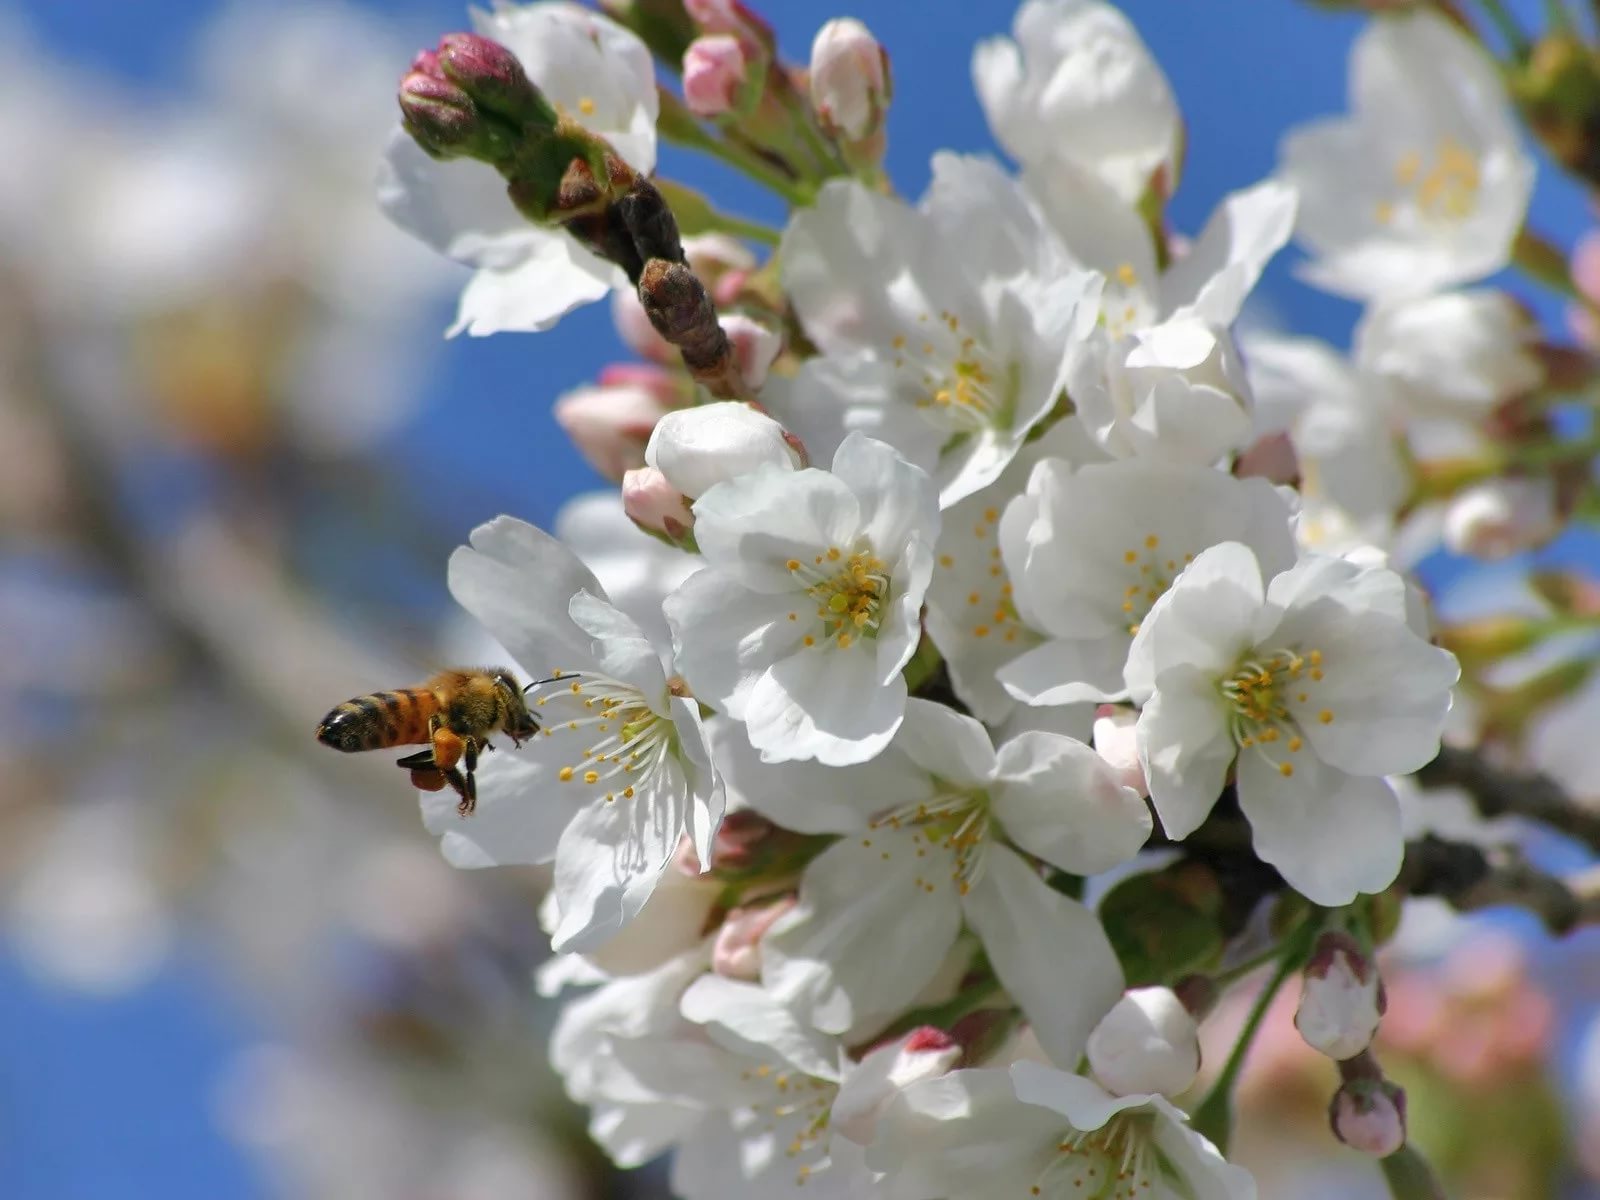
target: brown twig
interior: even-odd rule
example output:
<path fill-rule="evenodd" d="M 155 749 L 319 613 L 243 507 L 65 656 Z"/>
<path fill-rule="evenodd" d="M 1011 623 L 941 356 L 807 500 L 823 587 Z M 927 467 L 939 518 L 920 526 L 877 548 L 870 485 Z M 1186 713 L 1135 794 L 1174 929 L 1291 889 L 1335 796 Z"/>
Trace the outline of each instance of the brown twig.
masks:
<path fill-rule="evenodd" d="M 1485 849 L 1475 845 L 1455 843 L 1430 835 L 1407 844 L 1405 860 L 1398 882 L 1409 894 L 1439 896 L 1463 912 L 1499 905 L 1519 906 L 1538 915 L 1552 934 L 1563 935 L 1582 925 L 1600 924 L 1600 886 L 1584 875 L 1567 881 L 1537 869 L 1512 848 Z"/>
<path fill-rule="evenodd" d="M 1467 792 L 1483 817 L 1520 816 L 1536 820 L 1589 846 L 1600 851 L 1600 809 L 1589 808 L 1574 800 L 1553 778 L 1541 772 L 1498 767 L 1474 751 L 1445 746 L 1434 760 L 1415 774 L 1419 784 L 1426 788 L 1458 787 Z"/>

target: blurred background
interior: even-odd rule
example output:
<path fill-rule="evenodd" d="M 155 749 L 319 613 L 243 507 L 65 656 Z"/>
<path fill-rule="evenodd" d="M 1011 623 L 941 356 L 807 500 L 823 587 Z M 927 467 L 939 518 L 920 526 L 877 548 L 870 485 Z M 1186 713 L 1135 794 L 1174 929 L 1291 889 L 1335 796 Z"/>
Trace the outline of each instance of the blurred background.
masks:
<path fill-rule="evenodd" d="M 311 740 L 316 719 L 343 697 L 413 681 L 479 645 L 444 590 L 444 560 L 473 525 L 502 511 L 551 527 L 568 499 L 601 486 L 549 417 L 554 398 L 626 355 L 602 304 L 542 335 L 444 340 L 461 274 L 387 226 L 370 197 L 376 162 L 394 117 L 393 86 L 414 51 L 467 21 L 454 2 L 307 0 L 25 0 L 0 5 L 0 1190 L 6 1200 L 115 1200 L 122 1197 L 558 1200 L 666 1193 L 660 1173 L 610 1174 L 544 1064 L 549 1017 L 529 978 L 544 954 L 536 872 L 453 873 L 420 827 L 413 794 L 386 759 L 336 756 Z M 1600 1196 L 1600 1038 L 1588 1025 L 1600 984 L 1600 940 L 1548 941 L 1531 924 L 1434 916 L 1407 932 L 1383 1061 L 1405 1062 L 1417 1134 L 1474 1197 Z M 1285 128 L 1344 107 L 1344 54 L 1360 20 L 1284 0 L 1126 1 L 1171 79 L 1189 120 L 1189 159 L 1173 222 L 1192 233 L 1222 194 L 1270 173 Z M 1010 25 L 1009 3 L 827 2 L 767 6 L 788 56 L 804 62 L 815 28 L 834 15 L 862 16 L 892 53 L 896 90 L 888 165 L 902 194 L 920 193 L 934 149 L 993 152 L 967 73 L 973 42 Z M 1317 1108 L 1332 1087 L 1279 1013 L 1258 1056 L 1257 1089 L 1275 1122 L 1247 1155 L 1271 1198 L 1375 1195 L 1369 1165 L 1334 1149 Z M 1297 285 L 1282 261 L 1270 271 L 1251 320 L 1344 343 L 1357 310 Z M 715 165 L 668 148 L 661 170 L 712 194 L 723 209 L 778 222 L 776 202 Z M 1577 190 L 1546 176 L 1531 220 L 1566 247 L 1594 220 Z M 1559 302 L 1512 284 L 1552 330 L 1564 325 Z M 1494 586 L 1432 563 L 1440 589 Z M 1581 538 L 1547 553 L 1594 564 Z"/>

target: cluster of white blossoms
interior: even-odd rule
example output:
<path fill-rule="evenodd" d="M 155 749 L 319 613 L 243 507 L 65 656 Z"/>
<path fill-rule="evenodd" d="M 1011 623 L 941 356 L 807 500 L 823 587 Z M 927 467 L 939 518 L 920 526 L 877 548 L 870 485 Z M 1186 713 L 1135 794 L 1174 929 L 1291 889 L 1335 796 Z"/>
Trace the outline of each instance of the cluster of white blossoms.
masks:
<path fill-rule="evenodd" d="M 809 72 L 779 62 L 771 29 L 737 0 L 684 0 L 681 5 L 606 4 L 618 20 L 562 2 L 498 8 L 414 63 L 382 190 L 394 219 L 475 269 L 456 327 L 476 334 L 544 329 L 574 307 L 614 293 L 619 328 L 644 360 L 560 401 L 557 413 L 587 458 L 616 481 L 637 533 L 601 501 L 578 549 L 509 516 L 480 527 L 450 562 L 450 590 L 524 670 L 541 735 L 482 762 L 476 815 L 459 817 L 451 795 L 424 794 L 425 818 L 456 865 L 554 864 L 544 919 L 558 954 L 540 979 L 547 993 L 587 987 L 561 1015 L 553 1057 L 600 1143 L 623 1166 L 675 1149 L 674 1188 L 686 1197 L 757 1196 L 804 1186 L 848 1197 L 1248 1197 L 1255 1187 L 1174 1104 L 1200 1071 L 1196 1024 L 1248 946 L 1153 958 L 1118 888 L 1209 852 L 1245 861 L 1295 933 L 1282 961 L 1304 967 L 1320 934 L 1339 931 L 1344 974 L 1369 980 L 1366 898 L 1394 884 L 1406 846 L 1395 778 L 1435 758 L 1459 673 L 1455 656 L 1431 643 L 1423 596 L 1390 566 L 1396 529 L 1418 511 L 1415 461 L 1480 444 L 1495 406 L 1539 382 L 1525 317 L 1499 292 L 1457 291 L 1508 263 L 1533 176 L 1491 59 L 1467 33 L 1426 9 L 1374 18 L 1353 51 L 1350 115 L 1291 133 L 1277 174 L 1226 196 L 1192 240 L 1171 235 L 1161 213 L 1178 180 L 1185 134 L 1171 87 L 1126 17 L 1101 0 L 1032 0 L 972 58 L 977 94 L 1015 172 L 988 158 L 941 152 L 920 201 L 898 197 L 880 169 L 890 89 L 885 54 L 858 21 L 831 21 L 817 36 Z M 1297 235 L 1312 284 L 1369 302 L 1351 363 L 1317 344 L 1232 329 L 1269 260 Z M 676 185 L 659 184 L 689 236 L 681 247 L 646 218 L 658 131 L 747 170 L 791 202 L 787 227 L 767 238 Z M 1444 524 L 1463 545 L 1533 537 L 1523 480 L 1496 476 L 1494 504 L 1458 495 Z M 1301 1026 L 1342 1063 L 1364 1053 L 1377 1020 L 1366 982 L 1361 1012 L 1321 991 L 1326 965 L 1308 986 Z M 674 269 L 721 318 L 690 336 Z M 561 138 L 567 171 L 542 192 L 529 164 Z M 683 74 L 683 100 L 657 85 L 652 55 Z"/>

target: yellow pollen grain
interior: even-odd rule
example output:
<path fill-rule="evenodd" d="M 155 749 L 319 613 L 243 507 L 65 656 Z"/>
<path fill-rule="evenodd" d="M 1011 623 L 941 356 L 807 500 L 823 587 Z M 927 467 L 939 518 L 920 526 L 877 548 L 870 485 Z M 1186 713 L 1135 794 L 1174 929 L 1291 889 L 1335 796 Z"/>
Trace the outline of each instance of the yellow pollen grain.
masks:
<path fill-rule="evenodd" d="M 1319 721 L 1323 724 L 1330 724 L 1334 719 L 1334 715 L 1332 711 L 1328 709 L 1324 709 L 1319 712 L 1318 717 Z"/>
<path fill-rule="evenodd" d="M 1115 272 L 1117 280 L 1124 286 L 1132 286 L 1137 280 L 1138 276 L 1131 263 L 1125 262 L 1118 265 Z"/>
<path fill-rule="evenodd" d="M 1302 739 L 1298 736 L 1292 736 L 1288 743 L 1288 748 L 1291 753 L 1301 751 L 1303 744 Z"/>
<path fill-rule="evenodd" d="M 594 100 L 589 97 L 582 97 L 578 102 L 579 111 L 586 116 L 592 116 L 596 110 L 596 105 Z"/>
<path fill-rule="evenodd" d="M 1159 545 L 1159 538 L 1153 534 L 1149 534 L 1144 540 L 1144 546 L 1150 550 L 1155 550 Z"/>
<path fill-rule="evenodd" d="M 1291 777 L 1294 773 L 1294 769 L 1292 763 L 1284 762 L 1279 765 L 1279 772 L 1282 777 Z"/>
<path fill-rule="evenodd" d="M 1395 206 L 1391 201 L 1378 201 L 1374 207 L 1374 220 L 1381 225 L 1388 225 L 1394 220 Z"/>
<path fill-rule="evenodd" d="M 634 787 L 630 785 L 623 790 L 623 796 L 630 799 L 634 797 L 635 793 Z"/>
<path fill-rule="evenodd" d="M 979 625 L 973 628 L 973 633 L 975 637 L 981 638 L 985 637 L 989 634 L 990 630 L 987 625 Z"/>
<path fill-rule="evenodd" d="M 981 595 L 977 592 L 971 592 L 968 597 L 968 605 L 978 605 L 981 601 Z"/>
<path fill-rule="evenodd" d="M 801 565 L 799 561 L 791 558 L 786 563 L 787 569 L 792 572 L 800 570 Z"/>
<path fill-rule="evenodd" d="M 804 635 L 803 642 L 805 646 L 810 647 L 815 645 L 815 638 L 811 635 Z"/>
<path fill-rule="evenodd" d="M 974 527 L 974 536 L 980 539 L 984 538 L 987 532 L 987 528 L 984 524 L 979 524 Z"/>
<path fill-rule="evenodd" d="M 786 618 L 790 621 L 797 621 L 798 619 L 797 613 L 791 611 Z"/>
<path fill-rule="evenodd" d="M 1136 551 L 1130 549 L 1124 552 L 1124 562 L 1130 565 L 1137 561 L 1138 556 Z"/>
<path fill-rule="evenodd" d="M 827 553 L 827 558 L 831 561 L 838 561 L 842 556 L 841 550 L 837 547 L 830 547 Z"/>
<path fill-rule="evenodd" d="M 585 784 L 593 784 L 597 782 L 599 778 L 599 773 L 593 770 L 585 771 L 584 778 Z"/>
<path fill-rule="evenodd" d="M 954 560 L 952 556 L 946 554 L 939 556 L 939 563 L 942 567 L 949 568 L 954 565 Z"/>
<path fill-rule="evenodd" d="M 558 773 L 559 780 L 563 782 L 568 782 L 573 778 L 574 770 L 572 766 L 563 766 Z"/>
<path fill-rule="evenodd" d="M 990 523 L 994 523 L 998 521 L 1000 514 L 996 508 L 991 507 L 985 510 L 984 515 L 985 520 Z"/>
<path fill-rule="evenodd" d="M 850 634 L 846 632 L 841 632 L 838 636 L 837 642 L 841 649 L 847 649 L 852 643 L 852 638 Z"/>
<path fill-rule="evenodd" d="M 899 350 L 903 350 L 908 342 L 904 334 L 896 334 L 893 338 L 891 343 L 894 349 Z"/>

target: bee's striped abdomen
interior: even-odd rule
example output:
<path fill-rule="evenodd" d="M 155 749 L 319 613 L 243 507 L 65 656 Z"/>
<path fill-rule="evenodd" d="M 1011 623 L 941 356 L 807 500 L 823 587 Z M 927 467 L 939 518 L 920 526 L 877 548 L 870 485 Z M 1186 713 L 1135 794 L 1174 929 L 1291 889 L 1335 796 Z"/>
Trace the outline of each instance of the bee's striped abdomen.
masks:
<path fill-rule="evenodd" d="M 351 752 L 426 742 L 428 738 L 428 721 L 438 711 L 438 702 L 431 691 L 417 687 L 399 690 L 379 692 L 351 699 L 339 705 L 327 714 L 317 729 L 317 739 L 324 744 L 343 751 Z"/>

